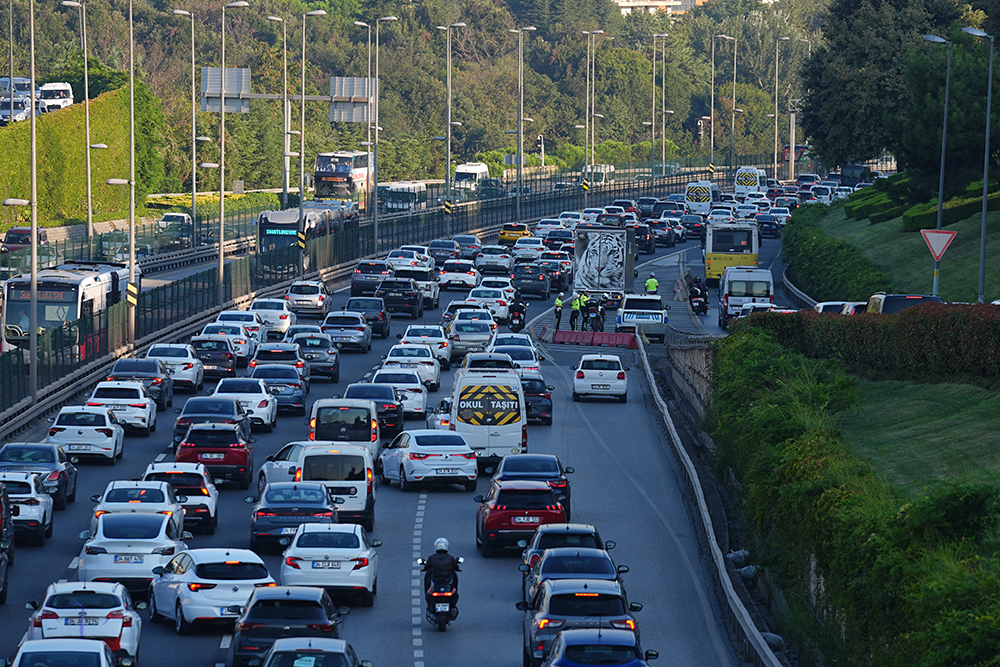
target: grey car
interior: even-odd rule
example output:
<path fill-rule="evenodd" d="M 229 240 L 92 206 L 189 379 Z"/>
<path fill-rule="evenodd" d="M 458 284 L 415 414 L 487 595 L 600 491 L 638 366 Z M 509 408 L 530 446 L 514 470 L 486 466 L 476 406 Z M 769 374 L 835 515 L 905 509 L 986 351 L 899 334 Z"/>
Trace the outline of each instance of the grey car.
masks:
<path fill-rule="evenodd" d="M 311 315 L 324 318 L 330 309 L 331 296 L 322 281 L 299 281 L 292 284 L 288 289 L 285 298 L 289 308 L 298 315 Z"/>
<path fill-rule="evenodd" d="M 474 259 L 483 246 L 483 241 L 479 236 L 473 235 L 455 235 L 452 240 L 459 244 L 461 251 L 461 259 Z"/>
<path fill-rule="evenodd" d="M 268 365 L 254 368 L 250 374 L 250 378 L 263 380 L 277 400 L 279 411 L 294 411 L 300 415 L 305 415 L 306 389 L 294 367 L 279 365 Z"/>
<path fill-rule="evenodd" d="M 391 277 L 394 273 L 394 267 L 388 262 L 377 260 L 366 260 L 359 262 L 352 275 L 351 282 L 351 296 L 357 296 L 374 293 L 379 283 L 386 278 Z"/>
<path fill-rule="evenodd" d="M 310 380 L 310 367 L 303 355 L 299 346 L 291 343 L 268 343 L 260 346 L 249 363 L 250 369 L 268 365 L 282 365 L 295 368 L 305 388 L 305 391 L 308 395 Z"/>
<path fill-rule="evenodd" d="M 323 331 L 331 336 L 335 345 L 339 348 L 351 348 L 366 352 L 372 349 L 372 329 L 363 314 L 349 311 L 343 311 L 328 315 L 321 327 Z"/>
<path fill-rule="evenodd" d="M 435 260 L 437 266 L 441 266 L 444 262 L 449 260 L 460 259 L 463 253 L 463 248 L 456 240 L 434 240 L 428 245 L 429 253 Z"/>
<path fill-rule="evenodd" d="M 298 346 L 310 369 L 310 376 L 322 376 L 333 382 L 338 382 L 340 375 L 340 357 L 339 352 L 330 335 L 321 333 L 304 333 L 295 336 L 290 342 Z"/>
<path fill-rule="evenodd" d="M 470 352 L 483 352 L 489 344 L 493 336 L 493 330 L 488 320 L 463 320 L 451 323 L 447 329 L 448 337 L 452 342 L 452 358 L 460 357 Z"/>

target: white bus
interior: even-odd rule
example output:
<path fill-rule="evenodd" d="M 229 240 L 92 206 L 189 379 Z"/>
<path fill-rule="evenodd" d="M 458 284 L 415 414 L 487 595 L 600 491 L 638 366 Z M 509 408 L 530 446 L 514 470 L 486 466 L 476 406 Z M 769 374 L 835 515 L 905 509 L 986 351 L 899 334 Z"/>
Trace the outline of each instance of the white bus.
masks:
<path fill-rule="evenodd" d="M 707 217 L 712 209 L 713 205 L 721 201 L 721 191 L 717 185 L 709 181 L 688 182 L 685 192 L 685 204 L 689 213 L 700 215 Z"/>
<path fill-rule="evenodd" d="M 422 182 L 412 181 L 391 182 L 384 196 L 384 207 L 387 213 L 421 210 L 426 208 L 427 196 L 426 184 Z"/>
<path fill-rule="evenodd" d="M 477 191 L 482 181 L 489 178 L 489 167 L 484 163 L 472 162 L 461 164 L 456 166 L 453 179 L 453 188 L 460 190 L 466 190 Z"/>
<path fill-rule="evenodd" d="M 314 172 L 315 199 L 320 200 L 332 199 L 356 203 L 361 211 L 366 208 L 368 196 L 372 189 L 374 161 L 371 153 L 360 151 L 338 151 L 329 153 L 321 153 L 317 155 Z"/>
<path fill-rule="evenodd" d="M 586 165 L 583 169 L 581 176 L 581 180 L 588 180 L 591 186 L 610 184 L 615 180 L 615 166 L 607 164 L 595 164 L 593 165 Z"/>

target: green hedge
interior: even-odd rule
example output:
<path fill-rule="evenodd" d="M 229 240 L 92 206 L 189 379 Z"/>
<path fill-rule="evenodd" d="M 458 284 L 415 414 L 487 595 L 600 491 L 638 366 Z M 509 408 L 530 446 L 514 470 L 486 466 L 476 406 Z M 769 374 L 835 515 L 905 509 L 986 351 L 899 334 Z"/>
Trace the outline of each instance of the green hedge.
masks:
<path fill-rule="evenodd" d="M 713 413 L 709 423 L 721 466 L 732 469 L 738 477 L 750 551 L 782 588 L 790 609 L 784 621 L 787 635 L 804 647 L 810 664 L 850 664 L 909 667 L 999 664 L 1000 612 L 1000 561 L 982 545 L 995 528 L 999 494 L 995 487 L 960 485 L 929 489 L 924 497 L 908 503 L 868 464 L 858 459 L 839 437 L 833 416 L 857 401 L 852 381 L 832 363 L 809 359 L 776 343 L 768 333 L 749 326 L 769 314 L 756 314 L 715 345 Z"/>
<path fill-rule="evenodd" d="M 948 226 L 973 216 L 982 211 L 982 199 L 981 194 L 979 196 L 954 199 L 945 202 L 942 211 L 942 226 Z M 936 200 L 915 206 L 903 213 L 903 231 L 910 232 L 936 228 L 937 222 L 937 204 Z M 987 210 L 992 211 L 1000 210 L 1000 192 L 996 192 L 987 196 Z"/>
<path fill-rule="evenodd" d="M 851 244 L 831 237 L 815 223 L 828 212 L 827 206 L 811 205 L 797 209 L 783 231 L 782 252 L 791 282 L 818 301 L 837 300 L 867 300 L 870 295 L 878 291 L 894 291 L 894 283 L 891 277 L 863 256 L 857 248 Z"/>
<path fill-rule="evenodd" d="M 900 216 L 905 212 L 906 208 L 903 206 L 898 206 L 872 214 L 869 218 L 869 224 L 879 224 L 888 220 L 890 220 Z"/>

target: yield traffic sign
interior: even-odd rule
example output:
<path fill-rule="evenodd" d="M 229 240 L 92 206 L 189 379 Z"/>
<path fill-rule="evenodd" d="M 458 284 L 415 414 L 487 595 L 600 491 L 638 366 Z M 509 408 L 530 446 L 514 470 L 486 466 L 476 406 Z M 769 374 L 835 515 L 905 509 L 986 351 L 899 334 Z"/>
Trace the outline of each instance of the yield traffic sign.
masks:
<path fill-rule="evenodd" d="M 956 231 L 924 229 L 921 233 L 935 261 L 939 261 L 956 235 Z"/>

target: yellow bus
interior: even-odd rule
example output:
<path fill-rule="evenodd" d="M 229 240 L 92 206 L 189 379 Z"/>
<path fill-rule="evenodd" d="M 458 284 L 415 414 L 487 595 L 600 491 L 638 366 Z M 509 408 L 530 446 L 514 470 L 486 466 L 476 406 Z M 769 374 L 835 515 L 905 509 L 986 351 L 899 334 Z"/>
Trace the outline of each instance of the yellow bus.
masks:
<path fill-rule="evenodd" d="M 732 266 L 758 266 L 759 258 L 759 234 L 755 224 L 741 222 L 708 224 L 705 240 L 705 268 L 706 284 L 717 285 L 725 269 Z"/>

